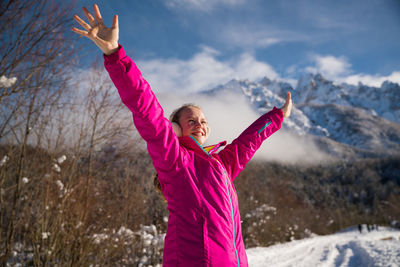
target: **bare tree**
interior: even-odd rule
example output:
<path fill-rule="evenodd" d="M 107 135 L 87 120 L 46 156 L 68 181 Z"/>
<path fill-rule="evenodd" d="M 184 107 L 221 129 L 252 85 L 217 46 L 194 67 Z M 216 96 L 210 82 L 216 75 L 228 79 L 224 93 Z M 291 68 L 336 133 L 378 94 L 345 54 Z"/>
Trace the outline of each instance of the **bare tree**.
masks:
<path fill-rule="evenodd" d="M 21 109 L 29 109 L 27 99 L 32 96 L 32 91 L 36 91 L 37 96 L 42 96 L 41 100 L 49 105 L 48 98 L 62 88 L 66 78 L 65 71 L 67 65 L 71 64 L 72 54 L 70 47 L 73 42 L 65 40 L 74 38 L 69 31 L 71 6 L 61 5 L 52 1 L 40 0 L 29 1 L 15 0 L 10 0 L 6 2 L 2 1 L 0 5 L 0 33 L 2 37 L 0 41 L 0 77 L 7 78 L 16 78 L 12 86 L 0 86 L 0 104 L 1 108 L 0 127 L 0 140 L 8 134 L 12 133 L 15 126 L 21 126 L 26 120 L 26 116 L 16 116 Z"/>
<path fill-rule="evenodd" d="M 82 114 L 79 118 L 77 123 L 79 131 L 79 140 L 75 141 L 75 150 L 77 154 L 84 157 L 87 164 L 86 173 L 82 173 L 86 176 L 86 196 L 83 202 L 88 203 L 89 191 L 92 178 L 95 174 L 94 166 L 96 157 L 95 154 L 106 146 L 110 145 L 114 142 L 118 142 L 124 139 L 128 139 L 133 140 L 128 136 L 133 134 L 132 127 L 133 123 L 130 114 L 122 103 L 112 83 L 102 65 L 96 60 L 89 72 L 84 81 L 78 83 L 76 87 L 81 89 L 77 96 L 77 105 L 73 105 L 79 109 L 75 112 Z"/>
<path fill-rule="evenodd" d="M 6 213 L 7 219 L 1 222 L 1 248 L 4 252 L 1 256 L 2 265 L 6 265 L 14 241 L 17 217 L 17 213 L 19 209 L 21 180 L 24 174 L 26 159 L 26 149 L 32 129 L 38 121 L 43 111 L 55 104 L 66 87 L 67 83 L 67 66 L 71 64 L 72 52 L 69 48 L 73 37 L 69 34 L 69 30 L 71 6 L 44 0 L 25 1 L 20 0 L 1 1 L 0 8 L 0 33 L 2 37 L 0 43 L 0 78 L 14 80 L 8 84 L 2 84 L 0 88 L 0 142 L 12 143 L 18 151 L 15 161 L 17 165 L 13 177 L 3 176 L 0 185 L 4 184 L 3 179 L 10 179 L 14 181 L 11 206 L 5 206 L 0 202 L 2 213 Z"/>

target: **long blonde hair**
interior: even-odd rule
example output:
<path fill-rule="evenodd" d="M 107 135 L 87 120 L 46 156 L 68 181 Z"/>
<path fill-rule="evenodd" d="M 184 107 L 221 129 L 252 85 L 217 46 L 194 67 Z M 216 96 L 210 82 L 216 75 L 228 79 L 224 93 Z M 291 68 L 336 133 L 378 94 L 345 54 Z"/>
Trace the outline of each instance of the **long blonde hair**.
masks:
<path fill-rule="evenodd" d="M 201 109 L 200 107 L 194 104 L 188 103 L 189 104 L 185 104 L 178 108 L 174 110 L 171 114 L 169 118 L 170 122 L 173 122 L 178 124 L 179 126 L 179 120 L 181 115 L 184 110 L 195 108 Z M 158 177 L 158 173 L 156 172 L 154 176 L 153 183 L 155 189 L 163 198 L 166 201 L 165 197 L 162 191 L 162 187 L 159 181 Z"/>

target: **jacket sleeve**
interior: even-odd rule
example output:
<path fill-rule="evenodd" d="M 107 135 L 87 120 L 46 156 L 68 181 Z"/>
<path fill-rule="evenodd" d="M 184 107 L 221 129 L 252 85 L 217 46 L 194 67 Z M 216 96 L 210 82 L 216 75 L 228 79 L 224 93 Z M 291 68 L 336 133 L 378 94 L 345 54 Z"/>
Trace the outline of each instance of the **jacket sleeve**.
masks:
<path fill-rule="evenodd" d="M 253 156 L 264 140 L 281 128 L 281 124 L 284 116 L 282 111 L 275 107 L 271 111 L 263 115 L 249 126 L 240 136 L 218 153 L 220 159 L 226 169 L 232 180 L 234 180 L 243 169 Z"/>
<path fill-rule="evenodd" d="M 104 65 L 117 89 L 123 103 L 129 108 L 133 115 L 133 121 L 141 137 L 146 141 L 148 150 L 157 171 L 166 172 L 170 171 L 175 165 L 179 156 L 179 142 L 168 119 L 165 118 L 163 110 L 146 80 L 143 78 L 141 73 L 132 59 L 127 56 L 121 44 L 119 50 L 108 56 L 104 55 Z"/>

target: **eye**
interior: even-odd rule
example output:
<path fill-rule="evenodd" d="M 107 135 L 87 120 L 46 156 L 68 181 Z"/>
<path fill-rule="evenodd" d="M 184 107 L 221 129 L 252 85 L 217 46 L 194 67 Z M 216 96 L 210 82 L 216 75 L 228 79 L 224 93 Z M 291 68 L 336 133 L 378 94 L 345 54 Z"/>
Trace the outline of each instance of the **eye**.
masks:
<path fill-rule="evenodd" d="M 207 125 L 207 122 L 205 121 L 200 122 L 204 125 Z"/>

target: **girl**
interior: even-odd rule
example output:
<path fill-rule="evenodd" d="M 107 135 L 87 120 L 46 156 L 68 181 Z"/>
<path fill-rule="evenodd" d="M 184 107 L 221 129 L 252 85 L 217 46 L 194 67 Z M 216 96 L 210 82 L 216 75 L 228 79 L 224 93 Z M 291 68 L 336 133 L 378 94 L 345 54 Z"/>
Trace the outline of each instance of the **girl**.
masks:
<path fill-rule="evenodd" d="M 168 204 L 169 218 L 163 257 L 163 266 L 249 266 L 242 237 L 237 195 L 232 182 L 243 169 L 264 140 L 280 128 L 284 117 L 289 117 L 292 106 L 290 93 L 288 93 L 285 105 L 280 109 L 275 108 L 262 116 L 247 128 L 240 136 L 227 146 L 225 141 L 210 147 L 202 147 L 210 133 L 205 116 L 199 107 L 191 105 L 183 106 L 173 114 L 172 120 L 178 130 L 176 134 L 170 121 L 164 118 L 163 110 L 148 84 L 133 61 L 126 55 L 122 46 L 118 44 L 118 16 L 114 16 L 111 29 L 104 25 L 98 6 L 94 4 L 94 18 L 85 7 L 83 10 L 90 24 L 74 15 L 75 20 L 86 30 L 73 28 L 73 31 L 92 40 L 104 53 L 104 64 L 120 95 L 122 102 L 132 111 L 134 123 L 141 136 L 147 143 L 148 150 L 158 175 L 159 183 Z M 215 151 L 225 146 L 219 153 Z"/>

